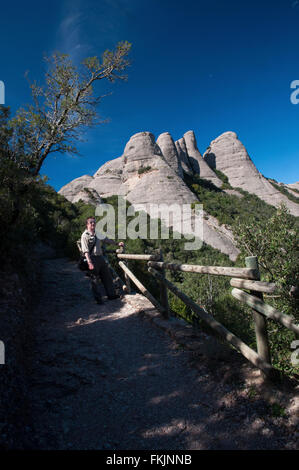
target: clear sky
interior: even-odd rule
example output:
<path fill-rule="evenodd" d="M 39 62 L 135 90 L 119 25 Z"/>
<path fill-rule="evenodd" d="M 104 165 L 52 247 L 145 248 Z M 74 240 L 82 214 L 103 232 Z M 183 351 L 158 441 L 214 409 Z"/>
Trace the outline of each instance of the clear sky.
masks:
<path fill-rule="evenodd" d="M 157 137 L 168 130 L 175 141 L 190 129 L 195 131 L 199 149 L 203 153 L 215 137 L 228 130 L 235 131 L 247 149 L 250 156 L 261 173 L 282 182 L 289 183 L 299 181 L 299 106 L 291 103 L 291 82 L 299 79 L 299 0 L 250 1 L 218 0 L 84 0 L 17 0 L 13 2 L 0 2 L 0 29 L 1 45 L 0 80 L 4 81 L 6 89 L 6 105 L 11 106 L 13 112 L 20 106 L 30 102 L 30 92 L 24 73 L 29 70 L 29 77 L 42 83 L 45 66 L 42 57 L 57 50 L 70 54 L 76 64 L 86 56 L 100 55 L 106 48 L 112 48 L 119 40 L 127 40 L 132 43 L 132 66 L 128 69 L 129 79 L 116 85 L 101 84 L 100 92 L 114 91 L 112 95 L 105 98 L 99 110 L 102 117 L 111 119 L 109 123 L 88 131 L 85 136 L 86 141 L 78 146 L 82 157 L 71 157 L 67 155 L 50 155 L 41 170 L 50 178 L 49 183 L 57 190 L 71 180 L 84 174 L 93 174 L 104 162 L 122 155 L 126 143 L 133 134 L 143 131 L 150 131 Z"/>

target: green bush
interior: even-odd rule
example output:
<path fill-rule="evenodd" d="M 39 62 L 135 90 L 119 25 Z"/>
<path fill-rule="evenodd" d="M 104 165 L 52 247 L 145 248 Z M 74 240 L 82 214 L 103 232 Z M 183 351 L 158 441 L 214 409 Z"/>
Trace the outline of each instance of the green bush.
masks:
<path fill-rule="evenodd" d="M 222 189 L 226 188 L 228 189 L 231 187 L 224 181 L 223 188 L 219 188 L 214 185 L 210 181 L 202 179 L 197 175 L 190 176 L 185 173 L 184 175 L 184 179 L 189 188 L 203 205 L 203 209 L 209 214 L 217 218 L 220 224 L 226 224 L 232 226 L 238 218 L 244 221 L 253 220 L 265 220 L 273 215 L 275 211 L 275 208 L 267 204 L 256 196 L 238 188 L 238 191 L 241 193 L 242 197 L 225 193 Z"/>
<path fill-rule="evenodd" d="M 142 174 L 151 170 L 151 166 L 147 166 L 145 167 L 140 167 L 138 170 L 138 174 Z"/>
<path fill-rule="evenodd" d="M 299 204 L 299 192 L 294 188 L 292 188 L 292 191 L 298 192 L 298 197 L 297 197 L 282 186 L 270 179 L 267 180 L 272 184 L 272 186 L 283 194 L 290 200 L 295 203 Z"/>

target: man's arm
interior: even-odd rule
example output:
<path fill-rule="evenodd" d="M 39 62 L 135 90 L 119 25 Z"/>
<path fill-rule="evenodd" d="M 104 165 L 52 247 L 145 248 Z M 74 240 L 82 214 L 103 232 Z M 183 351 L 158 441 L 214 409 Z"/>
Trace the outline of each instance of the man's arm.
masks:
<path fill-rule="evenodd" d="M 85 252 L 84 254 L 87 260 L 88 264 L 90 264 L 91 263 L 92 264 L 91 260 L 90 255 L 90 253 L 89 252 Z"/>
<path fill-rule="evenodd" d="M 92 270 L 94 269 L 94 266 L 91 260 L 90 254 L 89 251 L 88 241 L 87 237 L 83 234 L 82 233 L 81 240 L 81 247 L 82 251 L 85 256 L 87 260 L 89 269 Z"/>
<path fill-rule="evenodd" d="M 114 240 L 107 238 L 106 237 L 103 241 L 103 243 L 106 243 L 112 245 L 120 246 L 124 246 L 124 242 L 118 242 Z"/>

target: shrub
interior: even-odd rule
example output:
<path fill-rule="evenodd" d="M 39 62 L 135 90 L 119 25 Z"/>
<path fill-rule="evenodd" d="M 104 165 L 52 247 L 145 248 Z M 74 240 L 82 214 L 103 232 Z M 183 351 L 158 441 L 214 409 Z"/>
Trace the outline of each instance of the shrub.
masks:
<path fill-rule="evenodd" d="M 140 167 L 138 170 L 138 174 L 142 174 L 147 172 L 151 170 L 151 166 L 148 166 L 144 167 Z"/>

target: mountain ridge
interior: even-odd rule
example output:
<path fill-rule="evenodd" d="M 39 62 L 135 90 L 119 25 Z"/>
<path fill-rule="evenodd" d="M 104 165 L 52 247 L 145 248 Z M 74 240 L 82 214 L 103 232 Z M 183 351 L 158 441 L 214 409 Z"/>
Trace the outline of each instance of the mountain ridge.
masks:
<path fill-rule="evenodd" d="M 219 192 L 236 195 L 243 197 L 241 189 L 256 195 L 268 204 L 277 206 L 283 202 L 289 208 L 291 215 L 299 216 L 299 205 L 288 198 L 281 188 L 277 188 L 258 171 L 248 154 L 246 149 L 235 132 L 229 131 L 222 134 L 212 141 L 203 156 L 199 152 L 194 131 L 186 131 L 182 138 L 174 141 L 169 132 L 161 133 L 156 141 L 152 132 L 145 131 L 134 134 L 127 143 L 121 156 L 105 163 L 97 170 L 93 176 L 87 175 L 77 178 L 61 188 L 58 192 L 63 195 L 71 202 L 81 200 L 88 203 L 97 204 L 101 202 L 101 198 L 117 195 L 124 197 L 134 206 L 143 204 L 147 213 L 151 204 L 192 204 L 196 202 L 201 203 L 200 199 L 187 184 L 185 175 L 196 176 L 206 181 Z M 232 233 L 229 228 L 218 223 L 217 219 L 204 210 L 203 215 L 203 241 L 226 254 L 234 261 L 239 252 L 235 246 Z M 286 193 L 295 194 L 297 182 L 292 185 L 282 185 Z"/>

